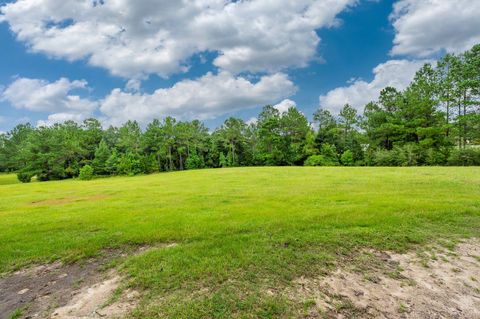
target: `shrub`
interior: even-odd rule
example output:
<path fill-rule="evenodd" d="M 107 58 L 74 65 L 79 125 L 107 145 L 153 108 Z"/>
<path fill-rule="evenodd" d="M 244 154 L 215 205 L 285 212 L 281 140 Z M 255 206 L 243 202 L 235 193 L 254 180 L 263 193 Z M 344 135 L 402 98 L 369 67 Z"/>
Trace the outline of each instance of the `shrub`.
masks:
<path fill-rule="evenodd" d="M 321 155 L 312 155 L 307 158 L 304 163 L 304 166 L 324 166 L 325 160 L 323 156 Z"/>
<path fill-rule="evenodd" d="M 328 158 L 324 158 L 326 157 L 322 155 L 312 155 L 305 160 L 304 165 L 305 166 L 337 166 L 338 163 Z"/>
<path fill-rule="evenodd" d="M 402 147 L 395 148 L 393 152 L 397 152 L 397 155 L 399 159 L 403 159 L 403 162 L 399 162 L 400 166 L 416 166 L 418 162 L 419 158 L 419 150 L 417 146 L 413 144 L 407 144 Z"/>
<path fill-rule="evenodd" d="M 93 178 L 94 174 L 94 170 L 90 165 L 86 165 L 80 169 L 79 178 L 81 180 L 90 180 Z"/>
<path fill-rule="evenodd" d="M 399 150 L 377 150 L 374 154 L 373 162 L 374 162 L 376 166 L 402 166 L 406 161 L 405 154 L 402 152 L 397 151 Z"/>
<path fill-rule="evenodd" d="M 340 160 L 341 162 L 344 166 L 354 166 L 355 162 L 354 161 L 353 153 L 349 150 L 346 150 L 342 155 Z"/>
<path fill-rule="evenodd" d="M 195 169 L 203 168 L 204 166 L 204 162 L 202 157 L 198 155 L 195 151 L 192 151 L 186 161 L 185 165 L 188 170 Z"/>
<path fill-rule="evenodd" d="M 469 148 L 470 149 L 458 149 L 453 151 L 450 155 L 448 159 L 448 165 L 453 166 L 476 166 L 480 165 L 480 150 L 477 150 Z"/>
<path fill-rule="evenodd" d="M 425 158 L 425 163 L 430 166 L 443 165 L 447 162 L 447 157 L 445 153 L 440 150 L 433 149 L 429 149 L 426 151 Z"/>
<path fill-rule="evenodd" d="M 321 145 L 321 155 L 323 156 L 324 160 L 324 165 L 322 166 L 336 166 L 339 164 L 338 159 L 337 151 L 334 145 L 331 145 L 327 143 Z"/>
<path fill-rule="evenodd" d="M 120 175 L 127 175 L 131 176 L 143 173 L 142 161 L 138 154 L 128 153 L 121 156 L 117 165 L 117 173 Z"/>
<path fill-rule="evenodd" d="M 23 183 L 30 183 L 33 176 L 32 175 L 32 174 L 24 172 L 19 172 L 17 175 L 18 180 Z"/>

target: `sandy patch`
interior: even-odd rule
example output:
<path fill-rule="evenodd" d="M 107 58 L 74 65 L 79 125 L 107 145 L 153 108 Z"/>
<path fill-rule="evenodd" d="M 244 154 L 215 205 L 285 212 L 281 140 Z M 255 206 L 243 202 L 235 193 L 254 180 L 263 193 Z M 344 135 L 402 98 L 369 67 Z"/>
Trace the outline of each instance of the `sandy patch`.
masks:
<path fill-rule="evenodd" d="M 127 290 L 122 295 L 117 301 L 108 305 L 108 302 L 120 285 L 121 281 L 121 277 L 112 271 L 106 279 L 89 287 L 86 287 L 78 292 L 68 303 L 68 304 L 53 311 L 53 313 L 50 318 L 55 319 L 76 319 L 99 318 L 121 318 L 136 307 L 138 299 L 138 292 Z"/>
<path fill-rule="evenodd" d="M 365 271 L 355 271 L 353 267 L 346 266 L 323 278 L 300 278 L 295 281 L 293 292 L 288 293 L 292 299 L 306 303 L 311 306 L 306 317 L 311 318 L 331 317 L 337 318 L 480 318 L 480 240 L 472 240 L 459 244 L 455 251 L 439 250 L 425 254 L 420 256 L 414 253 L 403 254 L 385 253 L 376 253 L 376 258 L 382 261 L 384 267 Z"/>
<path fill-rule="evenodd" d="M 59 262 L 27 268 L 7 275 L 0 279 L 0 319 L 9 319 L 12 313 L 18 309 L 23 309 L 21 318 L 61 318 L 65 319 L 82 318 L 115 318 L 124 316 L 135 307 L 138 297 L 138 293 L 131 290 L 123 291 L 119 297 L 113 298 L 114 302 L 110 303 L 112 295 L 120 285 L 121 278 L 115 271 L 105 272 L 106 265 L 113 259 L 143 254 L 155 249 L 163 249 L 175 247 L 178 243 L 161 243 L 154 245 L 145 245 L 137 247 L 127 247 L 123 249 L 107 249 L 101 257 L 85 260 L 71 264 L 63 264 Z"/>

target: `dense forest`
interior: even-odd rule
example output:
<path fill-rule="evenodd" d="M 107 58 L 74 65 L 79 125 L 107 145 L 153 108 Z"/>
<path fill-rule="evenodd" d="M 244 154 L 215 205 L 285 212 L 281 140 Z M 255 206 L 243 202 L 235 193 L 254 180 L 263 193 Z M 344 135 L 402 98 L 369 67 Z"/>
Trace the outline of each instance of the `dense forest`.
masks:
<path fill-rule="evenodd" d="M 228 118 L 222 126 L 211 132 L 199 121 L 179 121 L 170 117 L 160 120 L 155 119 L 143 130 L 136 121 L 129 121 L 122 126 L 104 129 L 97 119 L 89 119 L 80 124 L 68 122 L 47 127 L 34 127 L 29 124 L 22 124 L 0 137 L 0 171 L 17 173 L 21 182 L 28 182 L 34 177 L 41 181 L 79 177 L 86 180 L 95 176 L 128 175 L 177 170 L 241 166 L 287 165 L 330 166 L 404 166 L 427 165 L 480 165 L 480 44 L 459 55 L 447 54 L 434 65 L 424 64 L 410 84 L 403 92 L 389 86 L 380 92 L 378 100 L 367 104 L 362 115 L 347 103 L 337 116 L 322 108 L 315 112 L 312 124 L 295 106 L 282 113 L 271 106 L 264 107 L 255 123 L 249 124 L 238 118 Z"/>

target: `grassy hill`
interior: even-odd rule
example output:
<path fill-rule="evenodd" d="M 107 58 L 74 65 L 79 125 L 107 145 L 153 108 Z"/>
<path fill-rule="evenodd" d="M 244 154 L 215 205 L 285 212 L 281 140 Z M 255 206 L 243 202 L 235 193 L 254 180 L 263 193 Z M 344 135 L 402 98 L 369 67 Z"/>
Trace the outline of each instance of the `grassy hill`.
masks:
<path fill-rule="evenodd" d="M 16 184 L 11 175 L 0 175 L 0 273 L 20 268 L 32 263 L 44 263 L 59 259 L 73 261 L 103 254 L 108 250 L 164 243 L 177 243 L 175 247 L 167 249 L 153 249 L 143 254 L 123 258 L 118 266 L 129 279 L 128 285 L 143 292 L 142 301 L 135 314 L 138 318 L 187 317 L 227 318 L 232 317 L 286 317 L 298 313 L 303 306 L 294 304 L 279 295 L 265 293 L 267 287 L 287 287 L 292 280 L 301 276 L 312 276 L 331 270 L 340 259 L 364 248 L 403 251 L 432 242 L 453 242 L 459 238 L 480 236 L 480 168 L 349 168 L 263 167 L 189 171 L 134 177 L 118 177 L 84 182 L 74 180 L 44 183 Z"/>

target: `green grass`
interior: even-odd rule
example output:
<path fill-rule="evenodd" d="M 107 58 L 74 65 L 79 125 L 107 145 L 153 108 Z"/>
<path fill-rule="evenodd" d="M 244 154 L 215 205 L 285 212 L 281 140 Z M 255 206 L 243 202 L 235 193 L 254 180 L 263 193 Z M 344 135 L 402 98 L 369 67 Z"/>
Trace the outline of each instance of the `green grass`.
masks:
<path fill-rule="evenodd" d="M 130 285 L 144 292 L 142 303 L 134 314 L 135 318 L 272 318 L 297 316 L 303 305 L 293 303 L 283 294 L 267 294 L 267 289 L 281 291 L 299 276 L 313 276 L 327 271 L 340 258 L 366 247 L 401 251 L 440 240 L 447 242 L 465 237 L 480 236 L 480 168 L 327 168 L 280 167 L 276 168 L 244 168 L 190 171 L 135 177 L 101 179 L 88 182 L 74 181 L 5 185 L 0 186 L 0 273 L 35 263 L 41 263 L 57 259 L 74 260 L 98 254 L 105 248 L 119 248 L 129 245 L 175 242 L 180 245 L 166 249 L 157 249 L 125 260 L 121 267 L 130 278 Z M 3 174 L 0 179 L 10 179 Z"/>
<path fill-rule="evenodd" d="M 16 174 L 4 174 L 0 173 L 0 185 L 18 184 L 19 182 L 17 178 Z"/>

